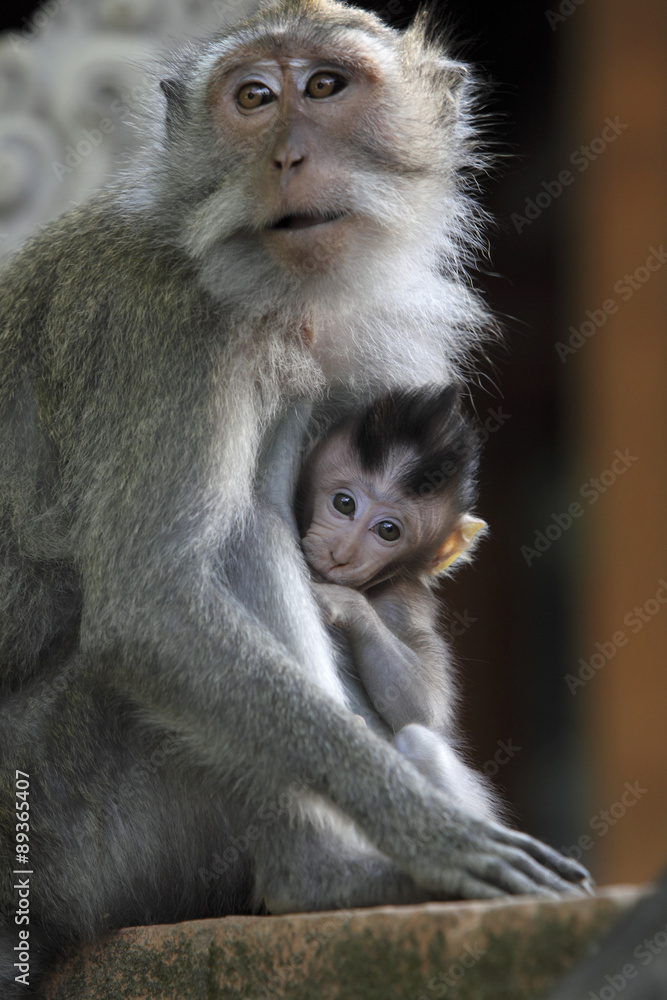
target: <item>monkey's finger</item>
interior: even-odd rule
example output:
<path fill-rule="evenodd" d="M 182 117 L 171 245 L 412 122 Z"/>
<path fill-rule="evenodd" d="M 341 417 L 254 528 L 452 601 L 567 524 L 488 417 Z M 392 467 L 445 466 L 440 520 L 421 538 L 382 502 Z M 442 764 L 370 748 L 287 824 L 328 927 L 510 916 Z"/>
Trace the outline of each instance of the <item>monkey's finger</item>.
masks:
<path fill-rule="evenodd" d="M 335 624 L 336 613 L 335 606 L 327 596 L 316 593 L 315 595 L 318 606 L 322 616 L 323 623 L 327 625 Z"/>
<path fill-rule="evenodd" d="M 520 848 L 526 853 L 530 855 L 544 866 L 556 872 L 569 882 L 592 882 L 590 874 L 585 867 L 576 861 L 563 855 L 547 845 L 527 835 L 517 831 L 513 831 L 499 825 L 494 825 L 493 839 L 501 843 Z"/>
<path fill-rule="evenodd" d="M 466 873 L 460 879 L 458 883 L 461 898 L 466 899 L 488 899 L 501 898 L 507 895 L 505 891 L 495 886 L 480 880 L 474 876 Z M 451 894 L 444 898 L 452 899 Z"/>
<path fill-rule="evenodd" d="M 515 869 L 527 876 L 538 886 L 543 886 L 557 893 L 566 892 L 582 895 L 586 894 L 580 884 L 566 881 L 550 869 L 546 868 L 524 851 L 516 848 L 506 848 L 503 852 L 503 859 Z"/>
<path fill-rule="evenodd" d="M 319 608 L 321 615 L 323 625 L 331 625 L 335 623 L 335 617 L 334 610 L 331 604 L 322 600 L 318 600 Z"/>
<path fill-rule="evenodd" d="M 498 890 L 503 894 L 519 895 L 536 893 L 555 897 L 558 893 L 571 890 L 571 886 L 545 869 L 540 870 L 538 865 L 534 862 L 535 867 L 527 875 L 520 870 L 520 866 L 516 864 L 519 852 L 515 852 L 517 857 L 500 857 L 496 855 L 481 855 L 472 860 L 468 867 L 473 871 L 478 880 L 483 879 L 486 884 Z"/>

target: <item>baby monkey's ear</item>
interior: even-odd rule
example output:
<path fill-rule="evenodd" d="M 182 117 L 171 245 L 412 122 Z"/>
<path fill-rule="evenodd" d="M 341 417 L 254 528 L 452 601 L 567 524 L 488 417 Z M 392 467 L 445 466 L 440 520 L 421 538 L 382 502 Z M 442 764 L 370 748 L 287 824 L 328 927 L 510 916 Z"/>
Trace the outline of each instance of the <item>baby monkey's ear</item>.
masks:
<path fill-rule="evenodd" d="M 459 518 L 454 528 L 445 541 L 440 547 L 432 562 L 429 575 L 436 576 L 444 572 L 460 557 L 466 554 L 470 555 L 473 546 L 479 539 L 479 533 L 487 529 L 487 523 L 478 517 L 465 513 Z"/>

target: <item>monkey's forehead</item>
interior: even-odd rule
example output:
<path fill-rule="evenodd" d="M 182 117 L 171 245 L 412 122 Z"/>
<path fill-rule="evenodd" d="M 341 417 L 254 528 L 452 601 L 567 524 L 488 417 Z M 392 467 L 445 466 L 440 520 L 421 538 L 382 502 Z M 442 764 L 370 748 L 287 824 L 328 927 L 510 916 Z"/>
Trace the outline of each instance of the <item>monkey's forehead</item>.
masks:
<path fill-rule="evenodd" d="M 224 38 L 213 41 L 200 65 L 195 80 L 204 86 L 214 71 L 227 72 L 241 64 L 265 61 L 310 63 L 314 60 L 324 60 L 328 63 L 336 63 L 371 77 L 386 77 L 401 70 L 400 54 L 389 41 L 369 35 L 360 28 L 353 27 L 337 28 L 326 38 L 318 32 L 308 32 L 298 23 L 292 26 L 268 27 L 261 32 L 241 28 Z"/>
<path fill-rule="evenodd" d="M 401 35 L 398 31 L 387 26 L 377 15 L 335 0 L 276 0 L 262 4 L 256 13 L 225 30 L 220 36 L 229 36 L 259 38 L 267 36 L 298 38 L 304 41 L 327 45 L 338 33 L 342 38 L 347 30 L 361 32 L 368 37 L 375 37 L 386 42 L 394 41 Z"/>

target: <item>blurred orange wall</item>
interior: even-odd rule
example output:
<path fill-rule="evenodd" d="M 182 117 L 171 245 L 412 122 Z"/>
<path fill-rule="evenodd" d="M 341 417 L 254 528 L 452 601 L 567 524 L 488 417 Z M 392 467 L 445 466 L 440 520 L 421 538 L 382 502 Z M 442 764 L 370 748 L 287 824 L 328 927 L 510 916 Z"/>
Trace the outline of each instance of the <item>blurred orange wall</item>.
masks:
<path fill-rule="evenodd" d="M 583 827 L 595 840 L 596 871 L 601 882 L 647 880 L 667 862 L 667 252 L 667 4 L 662 0 L 585 0 L 572 16 L 582 20 L 566 69 L 568 107 L 574 110 L 572 149 L 582 145 L 599 154 L 594 170 L 584 171 L 577 181 L 571 235 L 570 277 L 575 331 L 563 331 L 563 343 L 580 345 L 568 360 L 575 386 L 573 434 L 580 483 L 599 478 L 606 489 L 587 515 L 583 576 L 580 581 L 577 646 L 593 674 L 579 694 L 591 743 L 595 824 Z M 602 151 L 602 143 L 611 136 L 608 120 L 623 132 Z M 623 473 L 617 451 L 627 456 Z"/>

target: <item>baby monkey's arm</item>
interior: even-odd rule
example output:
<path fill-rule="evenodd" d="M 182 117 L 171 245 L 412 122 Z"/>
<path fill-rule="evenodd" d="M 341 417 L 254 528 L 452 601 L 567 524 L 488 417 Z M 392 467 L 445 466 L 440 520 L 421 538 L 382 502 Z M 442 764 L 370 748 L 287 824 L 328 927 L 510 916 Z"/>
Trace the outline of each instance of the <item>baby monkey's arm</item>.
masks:
<path fill-rule="evenodd" d="M 456 702 L 450 658 L 446 644 L 437 631 L 437 602 L 427 583 L 414 579 L 385 582 L 363 593 L 345 586 L 333 584 L 314 584 L 314 591 L 326 621 L 344 631 L 350 646 L 350 658 L 376 710 L 394 731 L 393 745 L 429 780 L 448 793 L 458 808 L 494 820 L 501 814 L 495 797 L 484 780 L 467 765 L 454 747 L 452 719 Z"/>
<path fill-rule="evenodd" d="M 454 695 L 448 675 L 449 659 L 447 648 L 436 629 L 437 614 L 435 601 L 428 587 L 417 580 L 386 581 L 364 593 L 339 584 L 316 583 L 313 588 L 326 622 L 343 630 L 350 644 L 351 656 L 363 684 L 376 710 L 396 733 L 409 723 L 418 723 L 440 730 L 446 730 L 452 711 Z"/>

